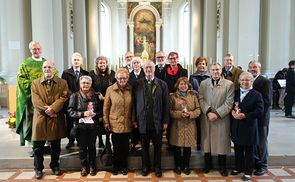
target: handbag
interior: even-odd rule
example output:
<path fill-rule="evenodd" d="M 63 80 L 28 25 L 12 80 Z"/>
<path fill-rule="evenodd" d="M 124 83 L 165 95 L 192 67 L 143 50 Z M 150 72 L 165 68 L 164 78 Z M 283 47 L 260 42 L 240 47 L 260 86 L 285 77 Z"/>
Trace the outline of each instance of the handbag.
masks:
<path fill-rule="evenodd" d="M 113 155 L 112 157 L 113 152 L 111 147 L 110 138 L 111 137 L 106 137 L 106 142 L 105 147 L 102 152 L 100 156 L 100 159 L 102 166 L 107 167 L 109 167 L 113 165 Z"/>

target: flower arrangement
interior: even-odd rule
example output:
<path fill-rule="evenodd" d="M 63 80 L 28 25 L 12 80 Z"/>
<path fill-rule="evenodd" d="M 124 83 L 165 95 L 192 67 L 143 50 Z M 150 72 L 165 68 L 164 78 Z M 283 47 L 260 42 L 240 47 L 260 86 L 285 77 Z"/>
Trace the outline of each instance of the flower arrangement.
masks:
<path fill-rule="evenodd" d="M 15 128 L 16 126 L 16 112 L 8 112 L 9 116 L 9 118 L 7 122 L 5 123 L 9 125 L 9 128 Z"/>

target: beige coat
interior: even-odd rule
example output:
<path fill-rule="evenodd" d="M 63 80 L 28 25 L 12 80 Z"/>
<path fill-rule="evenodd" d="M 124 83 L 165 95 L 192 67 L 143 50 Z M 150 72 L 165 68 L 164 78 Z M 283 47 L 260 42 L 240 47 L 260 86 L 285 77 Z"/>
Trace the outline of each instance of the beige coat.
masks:
<path fill-rule="evenodd" d="M 196 126 L 195 119 L 199 116 L 201 112 L 199 102 L 197 96 L 192 92 L 188 92 L 188 95 L 185 97 L 180 96 L 179 93 L 180 92 L 176 92 L 170 95 L 170 101 L 171 107 L 170 112 L 171 120 L 172 118 L 170 129 L 170 144 L 180 147 L 192 147 L 196 146 Z M 187 105 L 186 107 L 188 112 L 191 116 L 188 118 L 182 118 L 181 115 L 183 109 L 183 105 Z"/>
<path fill-rule="evenodd" d="M 131 132 L 132 126 L 131 118 L 132 114 L 132 94 L 131 89 L 128 85 L 127 88 L 123 91 L 121 91 L 118 86 L 117 83 L 115 83 L 107 89 L 104 101 L 103 111 L 103 115 L 104 125 L 109 124 L 110 126 L 111 131 L 115 133 L 127 133 Z"/>
<path fill-rule="evenodd" d="M 44 76 L 33 81 L 31 89 L 32 97 L 32 102 L 34 107 L 34 111 L 32 129 L 32 141 L 48 141 L 60 139 L 66 137 L 67 133 L 66 125 L 65 121 L 63 108 L 64 104 L 68 98 L 68 87 L 66 81 L 58 77 L 54 77 L 50 87 L 48 84 L 47 86 L 44 80 Z M 45 112 L 46 109 L 45 106 L 49 106 L 54 110 L 57 115 L 57 117 L 50 118 Z"/>
<path fill-rule="evenodd" d="M 234 87 L 233 82 L 225 79 L 221 79 L 217 85 L 213 86 L 212 83 L 212 79 L 207 79 L 202 81 L 199 89 L 199 99 L 201 108 L 203 113 L 201 117 L 201 142 L 203 149 L 205 153 L 210 152 L 218 154 L 226 154 L 230 153 L 230 113 L 233 105 L 234 97 Z M 219 117 L 216 121 L 211 122 L 207 120 L 206 114 L 208 111 L 210 107 L 213 112 L 217 113 Z"/>

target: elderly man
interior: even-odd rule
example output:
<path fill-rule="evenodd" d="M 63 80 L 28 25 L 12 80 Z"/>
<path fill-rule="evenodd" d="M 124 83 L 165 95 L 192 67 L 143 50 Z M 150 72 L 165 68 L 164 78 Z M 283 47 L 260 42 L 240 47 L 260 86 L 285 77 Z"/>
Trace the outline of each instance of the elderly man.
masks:
<path fill-rule="evenodd" d="M 169 119 L 169 104 L 168 89 L 167 84 L 163 81 L 159 79 L 154 76 L 155 68 L 155 64 L 151 61 L 147 61 L 143 67 L 145 74 L 145 78 L 138 80 L 134 86 L 134 109 L 135 121 L 134 126 L 139 128 L 139 132 L 141 136 L 142 150 L 142 175 L 147 176 L 151 167 L 149 151 L 150 141 L 152 141 L 154 148 L 154 160 L 153 167 L 154 165 L 155 174 L 158 178 L 162 176 L 161 165 L 161 157 L 162 135 L 162 131 L 167 128 Z"/>
<path fill-rule="evenodd" d="M 128 50 L 125 54 L 125 67 L 129 72 L 129 73 L 133 70 L 132 65 L 132 59 L 134 56 L 133 52 L 129 51 Z"/>
<path fill-rule="evenodd" d="M 25 141 L 31 142 L 32 129 L 33 109 L 31 98 L 31 84 L 34 79 L 39 78 L 43 74 L 42 69 L 42 65 L 45 60 L 42 56 L 42 50 L 41 46 L 39 42 L 32 41 L 29 45 L 30 53 L 31 51 L 31 56 L 24 61 L 22 63 L 20 67 L 19 72 L 17 76 L 17 98 L 16 121 L 16 131 L 20 136 L 20 145 L 23 146 L 25 145 Z"/>
<path fill-rule="evenodd" d="M 61 173 L 59 165 L 59 161 L 61 138 L 66 137 L 66 127 L 63 108 L 66 101 L 68 97 L 68 89 L 66 81 L 62 79 L 55 76 L 54 75 L 55 66 L 53 61 L 48 60 L 44 62 L 42 67 L 44 75 L 37 79 L 32 82 L 32 86 L 31 90 L 32 94 L 32 103 L 34 107 L 34 112 L 32 128 L 32 136 L 34 155 L 34 159 L 35 179 L 41 179 L 43 175 L 42 171 L 44 168 L 43 162 L 44 160 L 43 153 L 44 155 L 44 146 L 47 140 L 51 143 L 51 158 L 50 167 L 54 175 L 60 175 Z"/>
<path fill-rule="evenodd" d="M 259 142 L 259 143 L 256 148 L 255 157 L 255 165 L 256 171 L 253 173 L 258 176 L 261 176 L 267 173 L 267 169 L 268 167 L 267 163 L 268 153 L 267 139 L 269 130 L 270 115 L 271 97 L 272 97 L 271 92 L 272 94 L 271 82 L 266 78 L 261 75 L 261 64 L 254 60 L 249 62 L 248 66 L 248 70 L 253 76 L 254 77 L 253 88 L 261 94 L 263 98 L 264 104 L 264 109 L 263 113 L 258 119 Z"/>
<path fill-rule="evenodd" d="M 79 78 L 84 75 L 88 75 L 89 73 L 81 67 L 82 65 L 83 59 L 81 54 L 77 52 L 74 52 L 71 59 L 72 63 L 72 67 L 68 69 L 64 70 L 61 77 L 65 80 L 66 80 L 68 85 L 69 91 L 69 95 L 76 92 L 80 90 Z M 67 117 L 67 129 L 69 142 L 68 143 L 66 146 L 67 149 L 74 146 L 74 144 L 75 138 L 70 137 L 70 133 L 71 129 L 73 126 L 73 119 L 68 116 Z M 66 106 L 68 105 L 66 102 Z"/>
<path fill-rule="evenodd" d="M 165 62 L 166 56 L 164 52 L 162 51 L 158 51 L 156 54 L 156 58 L 157 64 L 155 68 L 155 75 L 156 77 L 162 79 L 163 81 L 165 74 L 166 68 L 166 64 Z"/>
<path fill-rule="evenodd" d="M 205 165 L 204 172 L 207 173 L 211 170 L 212 166 L 212 160 L 211 153 L 218 154 L 219 168 L 220 174 L 223 176 L 227 176 L 228 174 L 226 167 L 226 155 L 230 153 L 230 113 L 233 105 L 234 97 L 234 87 L 232 82 L 228 80 L 222 78 L 222 69 L 220 64 L 216 63 L 210 66 L 210 72 L 211 78 L 205 80 L 201 82 L 199 89 L 199 100 L 201 108 L 203 113 L 201 117 L 201 142 L 205 155 Z"/>
<path fill-rule="evenodd" d="M 222 73 L 225 79 L 227 79 L 233 82 L 234 84 L 235 90 L 238 90 L 239 88 L 239 77 L 240 75 L 243 71 L 237 67 L 233 66 L 234 58 L 232 54 L 226 54 L 226 56 L 224 58 L 224 66 L 222 70 Z"/>

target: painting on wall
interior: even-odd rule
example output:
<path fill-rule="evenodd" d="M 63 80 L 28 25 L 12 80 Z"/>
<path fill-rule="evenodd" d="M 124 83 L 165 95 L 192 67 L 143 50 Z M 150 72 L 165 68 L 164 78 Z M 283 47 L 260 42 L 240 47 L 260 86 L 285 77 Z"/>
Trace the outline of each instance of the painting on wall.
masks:
<path fill-rule="evenodd" d="M 130 15 L 133 9 L 138 5 L 140 4 L 137 2 L 128 2 L 128 8 L 127 9 L 128 17 L 130 17 Z"/>
<path fill-rule="evenodd" d="M 155 17 L 153 13 L 151 11 L 147 10 L 140 10 L 135 14 L 134 19 L 134 55 L 137 56 L 141 57 L 144 61 L 149 60 L 153 60 L 154 62 L 155 57 L 156 35 L 155 20 L 156 22 Z"/>

